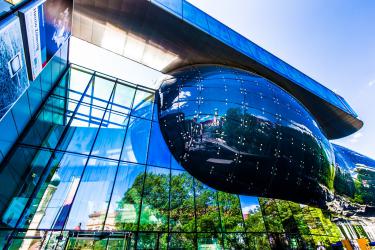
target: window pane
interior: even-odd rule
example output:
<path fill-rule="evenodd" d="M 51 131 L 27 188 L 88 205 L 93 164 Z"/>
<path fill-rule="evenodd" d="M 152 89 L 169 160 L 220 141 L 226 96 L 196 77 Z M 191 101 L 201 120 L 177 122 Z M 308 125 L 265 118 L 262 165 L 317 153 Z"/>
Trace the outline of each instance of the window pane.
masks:
<path fill-rule="evenodd" d="M 212 189 L 198 181 L 195 181 L 195 195 L 197 222 L 197 231 L 206 232 L 221 232 L 221 228 L 219 212 L 217 200 L 217 195 L 216 190 Z"/>
<path fill-rule="evenodd" d="M 168 230 L 168 225 L 169 199 L 170 170 L 168 169 L 153 167 L 148 167 L 144 187 L 141 214 L 140 226 L 140 230 Z"/>
<path fill-rule="evenodd" d="M 118 160 L 120 156 L 122 147 L 124 140 L 126 130 L 125 130 L 124 126 L 115 125 L 111 122 L 108 124 L 104 124 L 104 120 L 103 122 L 97 136 L 95 143 L 92 153 L 92 155 Z M 124 116 L 123 119 L 128 120 Z M 123 122 L 127 124 L 126 120 Z M 113 115 L 110 119 L 114 117 Z"/>
<path fill-rule="evenodd" d="M 92 158 L 90 159 L 86 168 L 76 195 L 73 204 L 66 227 L 68 229 L 73 229 L 78 230 L 82 229 L 87 230 L 102 230 L 106 214 L 110 196 L 115 176 L 117 163 L 113 161 L 100 160 Z"/>
<path fill-rule="evenodd" d="M 123 150 L 120 160 L 133 162 L 138 163 L 146 163 L 147 150 L 149 141 L 149 134 L 151 123 L 150 121 L 138 118 L 132 117 L 130 119 L 128 128 L 126 134 Z"/>
<path fill-rule="evenodd" d="M 165 142 L 160 130 L 160 126 L 158 123 L 154 122 L 153 121 L 152 126 L 149 151 L 148 159 L 147 163 L 151 165 L 170 168 L 171 154 Z"/>
<path fill-rule="evenodd" d="M 116 179 L 105 225 L 105 230 L 126 230 L 133 231 L 137 230 L 137 226 L 139 215 L 141 196 L 145 171 L 145 167 L 142 165 L 131 164 L 123 163 L 125 164 L 120 164 Z"/>
<path fill-rule="evenodd" d="M 86 93 L 93 99 L 91 104 L 102 107 L 106 107 L 108 102 L 111 95 L 112 90 L 114 86 L 114 82 L 110 80 L 108 80 L 98 76 L 95 76 L 95 78 L 93 84 L 93 89 L 92 93 Z"/>
<path fill-rule="evenodd" d="M 92 75 L 73 68 L 70 69 L 70 74 L 69 89 L 70 89 L 68 97 L 72 99 L 79 100 L 88 84 L 90 79 L 91 79 Z"/>
<path fill-rule="evenodd" d="M 257 197 L 247 196 L 239 196 L 240 198 L 241 205 L 243 218 L 245 223 L 245 227 L 248 232 L 265 232 L 266 230 L 264 225 L 263 218 L 258 199 Z"/>
<path fill-rule="evenodd" d="M 169 235 L 169 249 L 196 249 L 196 245 L 195 240 L 196 235 L 192 233 L 188 234 L 178 233 L 173 233 Z"/>
<path fill-rule="evenodd" d="M 224 249 L 248 249 L 248 239 L 246 238 L 246 234 L 242 233 L 225 233 L 224 236 Z"/>
<path fill-rule="evenodd" d="M 191 232 L 195 231 L 195 223 L 194 200 L 193 180 L 192 176 L 185 171 L 171 170 L 171 179 L 170 210 L 170 231 L 183 232 Z"/>
<path fill-rule="evenodd" d="M 197 238 L 198 245 L 198 249 L 212 249 L 219 250 L 224 249 L 223 246 L 223 237 L 221 233 L 198 233 Z"/>
<path fill-rule="evenodd" d="M 248 234 L 247 240 L 248 238 L 248 243 L 249 249 L 254 250 L 269 250 L 271 249 L 267 234 L 259 234 L 251 233 L 253 234 Z"/>
<path fill-rule="evenodd" d="M 139 89 L 137 89 L 133 105 L 132 112 L 131 114 L 135 116 L 140 117 L 147 119 L 152 119 L 152 111 L 154 99 L 154 93 L 147 92 Z"/>
<path fill-rule="evenodd" d="M 72 205 L 73 198 L 77 190 L 82 173 L 88 157 L 79 156 L 71 154 L 64 154 L 64 155 L 59 164 L 57 170 L 49 181 L 48 186 L 45 191 L 42 198 L 43 202 L 39 205 L 38 214 L 43 214 L 42 218 L 39 219 L 38 226 L 39 229 L 62 229 L 63 227 L 69 211 Z M 38 220 L 38 216 L 35 216 L 34 221 Z"/>
<path fill-rule="evenodd" d="M 280 218 L 278 212 L 277 206 L 275 201 L 271 199 L 262 198 L 258 198 L 263 212 L 265 225 L 268 232 L 276 233 L 280 233 L 284 232 L 284 229 Z"/>
<path fill-rule="evenodd" d="M 112 110 L 120 112 L 123 114 L 129 114 L 133 100 L 135 92 L 135 88 L 127 86 L 121 84 L 117 84 L 113 100 Z"/>
<path fill-rule="evenodd" d="M 218 192 L 221 219 L 223 230 L 226 232 L 242 232 L 244 231 L 243 224 L 243 219 L 241 215 L 240 201 L 239 200 L 238 195 L 231 194 L 223 192 Z"/>
<path fill-rule="evenodd" d="M 98 130 L 97 128 L 96 128 L 74 127 L 69 127 L 66 135 L 64 139 L 64 141 L 60 147 L 60 149 L 65 150 L 71 152 L 79 153 L 88 155 L 92 147 L 96 134 Z"/>

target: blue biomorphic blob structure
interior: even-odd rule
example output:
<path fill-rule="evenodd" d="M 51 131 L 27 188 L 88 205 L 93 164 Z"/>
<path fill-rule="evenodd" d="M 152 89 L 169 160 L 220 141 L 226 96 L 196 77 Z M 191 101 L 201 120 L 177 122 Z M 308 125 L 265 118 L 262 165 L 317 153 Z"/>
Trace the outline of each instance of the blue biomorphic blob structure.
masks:
<path fill-rule="evenodd" d="M 324 207 L 329 195 L 334 188 L 335 168 L 333 150 L 331 145 L 312 116 L 302 104 L 285 91 L 265 78 L 243 70 L 214 65 L 200 65 L 181 69 L 171 73 L 171 76 L 164 79 L 159 90 L 159 118 L 161 130 L 171 152 L 186 170 L 199 180 L 216 189 L 237 194 L 253 195 L 285 199 Z"/>

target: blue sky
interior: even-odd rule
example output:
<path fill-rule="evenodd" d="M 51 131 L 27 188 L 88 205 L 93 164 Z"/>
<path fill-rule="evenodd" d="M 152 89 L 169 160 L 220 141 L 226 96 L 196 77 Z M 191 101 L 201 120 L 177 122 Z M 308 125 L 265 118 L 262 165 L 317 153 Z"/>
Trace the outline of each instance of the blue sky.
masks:
<path fill-rule="evenodd" d="M 345 98 L 358 114 L 365 124 L 360 131 L 352 135 L 334 142 L 352 149 L 375 159 L 375 1 L 371 0 L 356 1 L 328 0 L 264 0 L 260 1 L 250 0 L 190 0 L 190 2 L 259 45 L 339 94 Z"/>

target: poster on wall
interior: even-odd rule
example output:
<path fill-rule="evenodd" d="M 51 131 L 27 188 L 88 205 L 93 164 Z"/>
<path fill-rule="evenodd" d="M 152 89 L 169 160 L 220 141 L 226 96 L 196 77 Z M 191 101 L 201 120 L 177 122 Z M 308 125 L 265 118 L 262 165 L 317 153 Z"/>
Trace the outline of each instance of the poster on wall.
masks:
<path fill-rule="evenodd" d="M 32 80 L 36 79 L 42 70 L 59 49 L 71 35 L 72 14 L 73 6 L 73 0 L 41 0 L 30 4 L 20 10 L 20 16 L 23 36 L 26 53 L 26 59 L 28 67 L 29 77 Z"/>
<path fill-rule="evenodd" d="M 24 49 L 22 41 L 21 31 L 19 19 L 15 16 L 12 16 L 0 22 L 0 120 L 28 87 L 29 83 L 26 66 Z"/>

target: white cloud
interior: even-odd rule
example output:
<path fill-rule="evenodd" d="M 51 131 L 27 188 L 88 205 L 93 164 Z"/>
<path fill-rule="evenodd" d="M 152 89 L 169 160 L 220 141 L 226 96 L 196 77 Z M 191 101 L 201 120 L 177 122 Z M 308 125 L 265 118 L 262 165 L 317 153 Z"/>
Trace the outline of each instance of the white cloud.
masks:
<path fill-rule="evenodd" d="M 257 205 L 253 204 L 255 205 L 250 205 L 242 208 L 242 210 L 244 214 L 248 214 L 250 210 L 251 211 L 252 211 L 259 208 L 259 205 Z"/>
<path fill-rule="evenodd" d="M 375 80 L 373 80 L 369 82 L 368 85 L 368 86 L 373 87 L 371 86 L 375 85 Z"/>
<path fill-rule="evenodd" d="M 355 133 L 351 138 L 350 141 L 352 143 L 354 143 L 358 142 L 359 138 L 360 138 L 364 135 L 360 132 Z"/>

